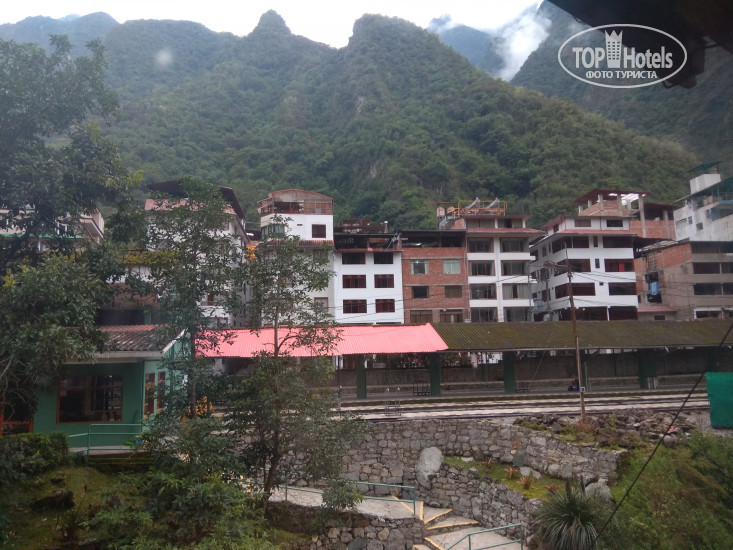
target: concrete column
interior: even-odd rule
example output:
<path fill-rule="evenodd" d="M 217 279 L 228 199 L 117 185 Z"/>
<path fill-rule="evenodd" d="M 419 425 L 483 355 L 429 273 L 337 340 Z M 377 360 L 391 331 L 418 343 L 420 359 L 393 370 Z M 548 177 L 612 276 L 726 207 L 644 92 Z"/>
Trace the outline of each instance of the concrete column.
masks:
<path fill-rule="evenodd" d="M 655 353 L 658 353 L 654 350 L 639 350 L 638 353 L 640 389 L 656 389 L 658 384 L 656 364 L 654 358 Z"/>
<path fill-rule="evenodd" d="M 365 399 L 367 396 L 366 371 L 365 365 L 366 357 L 364 357 L 357 362 L 356 369 L 356 390 L 358 399 Z"/>
<path fill-rule="evenodd" d="M 502 362 L 503 366 L 504 388 L 505 393 L 516 393 L 515 366 L 516 352 L 503 352 L 503 357 Z"/>
<path fill-rule="evenodd" d="M 443 355 L 434 353 L 429 356 L 429 366 L 430 378 L 431 396 L 441 396 L 442 364 Z"/>

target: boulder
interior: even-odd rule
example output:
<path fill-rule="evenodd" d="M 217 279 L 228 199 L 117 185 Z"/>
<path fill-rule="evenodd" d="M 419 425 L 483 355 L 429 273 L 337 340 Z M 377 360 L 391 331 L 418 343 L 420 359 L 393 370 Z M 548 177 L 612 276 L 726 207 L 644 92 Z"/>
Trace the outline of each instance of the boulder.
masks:
<path fill-rule="evenodd" d="M 416 468 L 416 478 L 420 486 L 430 490 L 432 486 L 431 478 L 436 476 L 443 462 L 443 453 L 438 447 L 430 447 L 422 450 Z"/>

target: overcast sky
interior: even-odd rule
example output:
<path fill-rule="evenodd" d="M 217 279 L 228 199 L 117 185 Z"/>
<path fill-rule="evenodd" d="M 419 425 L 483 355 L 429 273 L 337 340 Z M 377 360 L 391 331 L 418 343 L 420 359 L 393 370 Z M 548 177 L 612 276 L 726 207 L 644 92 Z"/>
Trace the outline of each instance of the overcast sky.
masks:
<path fill-rule="evenodd" d="M 343 0 L 238 0 L 207 0 L 200 2 L 187 2 L 179 0 L 11 0 L 4 0 L 0 15 L 0 23 L 15 23 L 27 17 L 41 15 L 59 19 L 71 14 L 82 15 L 97 12 L 105 12 L 121 23 L 133 19 L 167 19 L 197 21 L 216 32 L 230 32 L 240 36 L 248 35 L 256 25 L 261 15 L 271 9 L 279 13 L 293 33 L 336 47 L 344 47 L 352 33 L 353 23 L 365 13 L 395 16 L 408 20 L 424 28 L 434 19 L 447 14 L 451 16 L 452 21 L 480 29 L 490 29 L 498 27 L 513 19 L 528 7 L 540 4 L 538 0 Z"/>

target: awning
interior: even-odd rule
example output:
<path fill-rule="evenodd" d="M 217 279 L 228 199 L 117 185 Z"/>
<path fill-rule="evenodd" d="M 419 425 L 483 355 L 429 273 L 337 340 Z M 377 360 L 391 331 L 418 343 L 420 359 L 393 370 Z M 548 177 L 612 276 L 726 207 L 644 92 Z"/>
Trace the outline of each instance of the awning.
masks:
<path fill-rule="evenodd" d="M 329 355 L 384 354 L 413 353 L 428 353 L 446 350 L 448 347 L 431 325 L 408 326 L 404 325 L 373 326 L 338 326 L 341 337 Z M 253 357 L 260 353 L 273 351 L 273 329 L 262 329 L 257 332 L 248 329 L 228 330 L 226 341 L 221 342 L 217 348 L 202 351 L 201 355 L 208 357 Z M 294 357 L 309 357 L 314 355 L 313 351 L 305 347 L 292 347 L 285 345 L 286 354 Z M 278 336 L 281 341 L 288 333 L 288 329 L 280 329 Z"/>

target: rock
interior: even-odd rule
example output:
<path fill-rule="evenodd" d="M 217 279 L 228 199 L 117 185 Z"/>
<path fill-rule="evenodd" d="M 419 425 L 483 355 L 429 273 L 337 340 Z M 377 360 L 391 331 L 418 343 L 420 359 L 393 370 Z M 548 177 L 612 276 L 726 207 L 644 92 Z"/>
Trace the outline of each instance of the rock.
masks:
<path fill-rule="evenodd" d="M 429 489 L 433 486 L 430 478 L 436 476 L 443 462 L 443 453 L 436 447 L 431 447 L 423 450 L 420 454 L 416 468 L 416 479 L 420 486 Z"/>
<path fill-rule="evenodd" d="M 585 491 L 586 495 L 592 497 L 596 497 L 600 499 L 605 501 L 612 502 L 613 498 L 610 489 L 603 479 L 586 486 Z"/>
<path fill-rule="evenodd" d="M 676 435 L 669 434 L 664 437 L 664 438 L 662 442 L 665 447 L 669 448 L 673 448 L 678 446 L 679 442 L 679 437 Z"/>
<path fill-rule="evenodd" d="M 532 469 L 528 467 L 522 466 L 524 467 L 520 467 L 520 475 L 523 476 L 528 476 L 532 475 Z"/>

